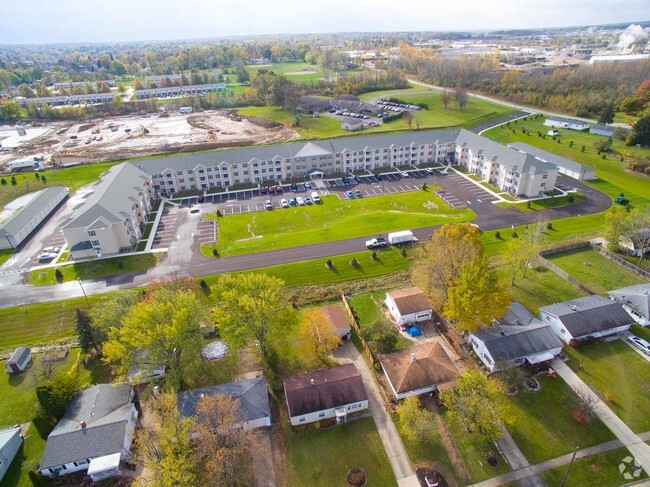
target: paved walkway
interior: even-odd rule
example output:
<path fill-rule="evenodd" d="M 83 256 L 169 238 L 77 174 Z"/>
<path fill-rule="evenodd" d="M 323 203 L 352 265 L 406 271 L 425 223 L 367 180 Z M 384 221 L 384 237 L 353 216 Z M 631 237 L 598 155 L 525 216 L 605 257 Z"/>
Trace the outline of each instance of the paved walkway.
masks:
<path fill-rule="evenodd" d="M 260 432 L 257 445 L 253 450 L 252 460 L 253 466 L 255 487 L 276 487 L 276 482 L 275 471 L 273 463 L 273 453 L 272 444 L 269 431 L 265 429 Z"/>
<path fill-rule="evenodd" d="M 503 427 L 503 435 L 497 439 L 497 443 L 503 455 L 506 459 L 512 469 L 516 471 L 530 466 L 529 462 L 508 431 Z M 532 476 L 525 479 L 520 482 L 520 487 L 545 487 L 544 483 L 538 476 Z"/>
<path fill-rule="evenodd" d="M 369 410 L 373 417 L 393 471 L 400 487 L 420 487 L 419 482 L 409 459 L 403 443 L 389 413 L 385 409 L 379 389 L 372 372 L 365 361 L 352 342 L 348 341 L 336 350 L 333 355 L 335 360 L 340 363 L 346 363 L 353 362 L 362 374 L 365 387 L 369 394 Z"/>

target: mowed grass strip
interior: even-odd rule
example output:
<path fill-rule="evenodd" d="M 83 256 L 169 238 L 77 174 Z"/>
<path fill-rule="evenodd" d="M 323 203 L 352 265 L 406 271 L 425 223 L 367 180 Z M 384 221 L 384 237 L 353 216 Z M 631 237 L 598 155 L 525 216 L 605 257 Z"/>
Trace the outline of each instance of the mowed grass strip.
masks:
<path fill-rule="evenodd" d="M 573 451 L 576 446 L 583 448 L 616 439 L 612 432 L 596 417 L 590 424 L 579 424 L 572 416 L 572 409 L 565 398 L 566 394 L 575 394 L 561 378 L 552 379 L 542 375 L 538 376 L 541 387 L 539 392 L 532 392 L 522 388 L 517 395 L 509 397 L 515 422 L 507 427 L 517 444 L 532 465 Z"/>
<path fill-rule="evenodd" d="M 428 190 L 414 192 L 342 201 L 337 195 L 322 196 L 323 204 L 228 216 L 218 218 L 218 241 L 217 248 L 221 255 L 231 255 L 266 251 L 390 232 L 465 221 L 475 218 L 475 214 L 470 209 L 460 210 L 453 209 Z M 207 217 L 217 218 L 212 214 Z"/>
<path fill-rule="evenodd" d="M 650 383 L 648 379 L 648 362 L 626 343 L 621 340 L 616 340 L 611 342 L 600 342 L 584 345 L 579 348 L 565 347 L 564 352 L 571 359 L 567 363 L 586 384 L 634 431 L 638 433 L 650 431 Z"/>
<path fill-rule="evenodd" d="M 590 248 L 582 248 L 547 256 L 549 260 L 594 291 L 602 295 L 606 295 L 606 291 L 647 282 L 646 280 Z"/>

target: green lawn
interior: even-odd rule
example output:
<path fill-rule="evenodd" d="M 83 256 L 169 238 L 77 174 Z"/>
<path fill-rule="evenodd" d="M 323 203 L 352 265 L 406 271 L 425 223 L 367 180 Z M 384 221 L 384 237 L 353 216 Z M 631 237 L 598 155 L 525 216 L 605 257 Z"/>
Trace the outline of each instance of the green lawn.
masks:
<path fill-rule="evenodd" d="M 14 253 L 14 249 L 8 248 L 10 249 L 4 249 L 0 250 L 0 265 L 4 264 L 5 262 L 11 258 Z"/>
<path fill-rule="evenodd" d="M 365 469 L 368 477 L 367 485 L 378 486 L 396 486 L 397 483 L 372 417 L 353 420 L 346 424 L 326 429 L 297 434 L 290 431 L 288 425 L 288 418 L 283 417 L 281 423 L 287 456 L 287 485 L 295 486 L 326 487 L 343 487 L 347 485 L 345 477 L 350 468 L 359 466 Z"/>
<path fill-rule="evenodd" d="M 313 81 L 315 83 L 322 80 L 324 74 L 319 66 L 304 62 L 289 62 L 285 63 L 278 63 L 271 66 L 260 66 L 250 65 L 245 67 L 251 73 L 262 69 L 274 72 L 275 74 L 285 76 L 286 78 L 299 84 L 309 84 Z"/>
<path fill-rule="evenodd" d="M 5 204 L 24 194 L 51 186 L 64 186 L 77 189 L 85 185 L 98 180 L 99 175 L 118 162 L 106 162 L 89 164 L 60 169 L 49 170 L 38 173 L 41 179 L 37 180 L 33 173 L 19 173 L 15 175 L 17 184 L 15 186 L 10 184 L 10 177 L 5 177 L 7 184 L 0 186 L 0 207 L 4 207 Z M 42 182 L 44 176 L 46 183 Z"/>
<path fill-rule="evenodd" d="M 650 328 L 646 328 L 638 324 L 634 324 L 636 325 L 632 325 L 631 330 L 630 330 L 633 334 L 646 340 L 650 342 Z"/>
<path fill-rule="evenodd" d="M 516 279 L 514 285 L 510 286 L 509 291 L 514 301 L 518 301 L 532 313 L 538 315 L 540 307 L 567 300 L 584 296 L 585 294 L 572 284 L 557 275 L 545 267 L 540 267 L 537 269 L 528 269 L 524 278 L 520 273 Z M 499 266 L 498 271 L 504 282 L 510 283 L 512 278 L 512 274 L 510 270 L 504 266 Z"/>
<path fill-rule="evenodd" d="M 582 380 L 586 382 L 631 429 L 636 432 L 645 432 L 650 430 L 650 384 L 647 379 L 648 375 L 648 362 L 620 339 L 612 342 L 601 342 L 584 345 L 577 349 L 566 347 L 565 352 L 571 359 L 568 364 Z"/>
<path fill-rule="evenodd" d="M 386 291 L 377 291 L 370 293 L 366 293 L 355 295 L 349 298 L 349 304 L 354 313 L 360 328 L 363 330 L 364 326 L 378 320 L 386 320 L 383 314 L 381 303 L 386 297 Z M 414 345 L 414 342 L 406 338 L 400 334 L 396 345 L 396 349 L 402 349 Z"/>
<path fill-rule="evenodd" d="M 280 107 L 272 107 L 247 107 L 241 108 L 237 111 L 242 117 L 253 116 L 271 120 L 293 128 L 303 137 L 311 137 L 324 138 L 352 134 L 348 131 L 341 129 L 339 121 L 325 116 L 315 117 L 308 115 L 300 115 L 300 126 L 294 126 L 296 120 L 296 116 L 286 111 Z"/>
<path fill-rule="evenodd" d="M 584 197 L 579 193 L 573 193 L 569 196 L 551 197 L 540 200 L 531 201 L 524 203 L 511 203 L 501 202 L 495 204 L 498 206 L 504 208 L 511 208 L 523 212 L 536 211 L 540 211 L 552 208 L 576 205 L 584 201 Z"/>
<path fill-rule="evenodd" d="M 32 271 L 29 283 L 33 285 L 50 285 L 73 280 L 79 278 L 83 280 L 88 279 L 101 278 L 113 275 L 142 271 L 155 266 L 158 260 L 158 254 L 148 253 L 122 257 L 117 257 L 60 266 L 56 268 L 49 268 Z M 62 274 L 62 279 L 57 279 L 56 274 L 56 269 L 60 270 Z"/>
<path fill-rule="evenodd" d="M 633 480 L 626 480 L 619 470 L 619 466 L 626 457 L 631 456 L 627 448 L 623 448 L 579 459 L 575 461 L 567 478 L 566 483 L 567 487 L 614 487 L 627 485 Z M 568 464 L 547 471 L 540 474 L 541 479 L 549 486 L 560 486 L 568 467 Z M 636 479 L 642 479 L 647 478 L 647 474 L 644 472 Z"/>
<path fill-rule="evenodd" d="M 546 258 L 594 291 L 603 295 L 609 290 L 625 287 L 646 282 L 643 278 L 590 248 L 582 248 L 567 252 L 551 255 Z"/>
<path fill-rule="evenodd" d="M 585 183 L 613 197 L 623 192 L 634 206 L 650 203 L 650 193 L 648 189 L 648 178 L 626 170 L 628 163 L 635 159 L 642 159 L 650 156 L 650 150 L 625 146 L 623 141 L 614 138 L 613 149 L 617 154 L 608 155 L 605 159 L 598 155 L 593 143 L 606 138 L 603 136 L 558 128 L 560 143 L 548 136 L 544 139 L 538 136 L 537 131 L 546 134 L 549 128 L 543 125 L 544 117 L 534 119 L 530 117 L 527 121 L 519 120 L 517 124 L 511 123 L 516 132 L 512 132 L 505 126 L 497 127 L 488 131 L 484 135 L 505 144 L 521 141 L 597 169 L 598 180 Z M 526 128 L 527 133 L 523 134 L 521 128 Z M 620 156 L 624 156 L 624 161 L 620 161 Z M 586 151 L 581 151 L 583 144 Z M 573 146 L 569 147 L 572 140 Z"/>
<path fill-rule="evenodd" d="M 605 442 L 616 438 L 609 429 L 597 418 L 588 425 L 580 424 L 572 418 L 572 409 L 564 398 L 565 393 L 574 394 L 562 379 L 550 379 L 545 376 L 538 376 L 542 389 L 537 392 L 531 392 L 523 389 L 515 396 L 509 396 L 515 423 L 507 427 L 517 444 L 532 465 L 573 451 L 576 446 L 583 448 Z"/>
<path fill-rule="evenodd" d="M 364 236 L 407 229 L 411 229 L 470 220 L 476 215 L 470 210 L 454 210 L 428 190 L 408 193 L 350 200 L 342 200 L 336 195 L 322 196 L 323 204 L 230 216 L 218 218 L 218 241 L 217 248 L 221 255 L 231 255 L 272 250 Z"/>

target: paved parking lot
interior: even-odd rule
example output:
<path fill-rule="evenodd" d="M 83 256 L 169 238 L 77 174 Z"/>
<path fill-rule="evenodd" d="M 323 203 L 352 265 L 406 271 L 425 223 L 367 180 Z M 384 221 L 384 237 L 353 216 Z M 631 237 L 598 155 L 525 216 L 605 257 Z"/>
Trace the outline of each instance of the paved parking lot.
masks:
<path fill-rule="evenodd" d="M 50 263 L 51 262 L 42 263 L 38 263 L 38 255 L 42 252 L 44 248 L 50 247 L 54 247 L 59 248 L 59 257 L 62 250 L 67 244 L 62 232 L 60 228 L 43 238 L 41 247 L 39 251 L 33 255 L 31 257 L 27 265 L 28 266 L 33 266 L 42 265 Z M 56 258 L 51 261 L 52 262 L 56 262 Z"/>
<path fill-rule="evenodd" d="M 165 208 L 162 215 L 153 240 L 152 249 L 158 249 L 169 248 L 175 237 L 177 226 L 177 221 L 179 217 L 178 211 L 174 208 Z"/>
<path fill-rule="evenodd" d="M 201 221 L 198 225 L 198 232 L 197 237 L 199 244 L 209 244 L 213 243 L 217 241 L 217 230 L 216 221 L 212 219 Z"/>

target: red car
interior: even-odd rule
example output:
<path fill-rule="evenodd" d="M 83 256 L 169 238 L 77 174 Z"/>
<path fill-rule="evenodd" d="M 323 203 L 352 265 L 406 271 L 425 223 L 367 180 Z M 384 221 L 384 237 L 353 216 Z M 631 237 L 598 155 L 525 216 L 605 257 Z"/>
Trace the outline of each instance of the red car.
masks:
<path fill-rule="evenodd" d="M 275 193 L 275 188 L 272 186 L 271 185 L 268 189 L 268 193 L 271 194 Z"/>
<path fill-rule="evenodd" d="M 283 191 L 283 190 L 282 186 L 278 185 L 277 187 L 276 185 L 276 192 L 278 193 L 282 193 Z"/>

